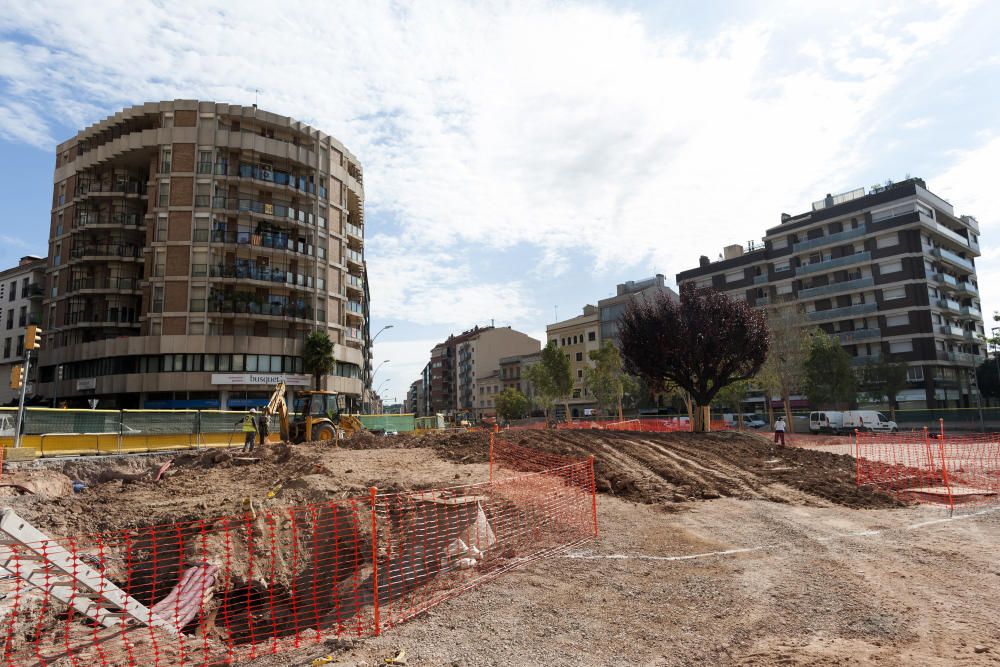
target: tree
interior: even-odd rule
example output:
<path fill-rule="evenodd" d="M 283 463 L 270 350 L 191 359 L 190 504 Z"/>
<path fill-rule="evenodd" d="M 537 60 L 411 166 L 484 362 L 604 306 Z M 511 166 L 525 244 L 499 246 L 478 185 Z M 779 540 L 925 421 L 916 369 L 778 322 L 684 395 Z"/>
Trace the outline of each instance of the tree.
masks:
<path fill-rule="evenodd" d="M 654 300 L 636 299 L 629 304 L 619 323 L 620 344 L 627 370 L 645 378 L 654 391 L 666 391 L 669 386 L 675 385 L 689 393 L 694 404 L 694 430 L 703 432 L 709 428 L 707 416 L 711 401 L 722 388 L 734 382 L 748 379 L 758 372 L 767 355 L 770 339 L 765 315 L 742 301 L 735 301 L 726 295 L 710 289 L 696 289 L 692 283 L 681 286 L 679 302 L 662 295 Z"/>
<path fill-rule="evenodd" d="M 890 357 L 883 357 L 879 361 L 865 365 L 862 370 L 861 379 L 861 387 L 869 400 L 880 403 L 884 400 L 888 400 L 890 408 L 890 419 L 895 420 L 895 414 L 897 407 L 897 395 L 907 388 L 907 380 L 908 364 Z"/>
<path fill-rule="evenodd" d="M 520 419 L 526 416 L 530 410 L 530 403 L 526 396 L 520 391 L 512 387 L 508 387 L 498 394 L 495 399 L 495 405 L 497 416 L 507 420 Z"/>
<path fill-rule="evenodd" d="M 331 373 L 335 369 L 334 345 L 326 333 L 321 331 L 314 331 L 306 338 L 303 355 L 303 368 L 314 377 L 314 390 L 320 390 L 322 377 Z"/>
<path fill-rule="evenodd" d="M 986 359 L 977 369 L 977 382 L 981 395 L 986 398 L 1000 399 L 1000 376 L 997 375 L 1000 370 L 1000 359 L 995 358 L 993 359 Z"/>
<path fill-rule="evenodd" d="M 805 391 L 812 407 L 848 407 L 857 400 L 857 379 L 851 367 L 851 359 L 847 352 L 841 347 L 838 340 L 825 334 L 812 335 L 809 352 L 805 364 Z"/>
<path fill-rule="evenodd" d="M 772 396 L 776 395 L 780 396 L 787 419 L 791 419 L 791 396 L 802 391 L 805 378 L 805 362 L 810 350 L 811 334 L 820 333 L 818 329 L 809 330 L 808 321 L 798 307 L 791 305 L 783 305 L 768 311 L 768 324 L 771 334 L 771 345 L 767 360 L 755 380 L 765 392 L 769 413 L 769 424 L 774 422 L 773 407 L 771 403 Z"/>
<path fill-rule="evenodd" d="M 720 390 L 716 397 L 716 401 L 724 406 L 735 408 L 737 415 L 738 430 L 743 431 L 743 403 L 746 399 L 750 388 L 750 381 L 746 380 L 736 382 L 732 383 Z"/>
<path fill-rule="evenodd" d="M 622 419 L 622 404 L 625 391 L 625 375 L 622 365 L 622 360 L 617 348 L 609 341 L 605 341 L 600 349 L 590 351 L 588 355 L 594 365 L 583 370 L 584 384 L 594 396 L 604 412 L 610 412 L 611 408 L 617 407 L 618 419 Z"/>
<path fill-rule="evenodd" d="M 568 400 L 572 390 L 573 383 L 571 365 L 568 357 L 560 351 L 554 341 L 550 341 L 542 351 L 540 361 L 526 369 L 525 374 L 529 382 L 533 384 L 538 401 L 543 408 L 548 419 L 551 408 L 558 398 L 563 398 L 566 410 L 567 419 L 571 419 Z"/>

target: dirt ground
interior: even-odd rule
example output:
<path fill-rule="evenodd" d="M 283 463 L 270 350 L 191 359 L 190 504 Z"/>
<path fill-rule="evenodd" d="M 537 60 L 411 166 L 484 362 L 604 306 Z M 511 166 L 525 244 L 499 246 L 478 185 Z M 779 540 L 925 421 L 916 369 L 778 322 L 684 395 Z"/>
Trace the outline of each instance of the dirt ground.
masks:
<path fill-rule="evenodd" d="M 337 664 L 375 665 L 404 648 L 410 665 L 870 665 L 1000 664 L 1000 631 L 995 622 L 996 599 L 1000 596 L 1000 511 L 968 511 L 951 519 L 939 507 L 901 506 L 886 495 L 854 490 L 852 458 L 821 451 L 776 448 L 763 438 L 726 433 L 708 435 L 571 432 L 508 432 L 513 442 L 555 453 L 597 456 L 599 538 L 570 553 L 532 564 L 470 591 L 374 639 L 321 645 L 247 663 L 256 667 L 303 666 L 331 654 Z M 362 493 L 372 484 L 388 490 L 485 481 L 488 477 L 487 450 L 482 433 L 448 433 L 418 437 L 358 438 L 349 449 L 318 445 L 270 448 L 259 463 L 239 465 L 227 453 L 203 452 L 176 457 L 160 482 L 151 478 L 170 457 L 73 462 L 56 465 L 68 478 L 87 482 L 84 492 L 55 498 L 24 495 L 2 500 L 46 530 L 63 535 L 237 512 L 244 496 L 260 497 L 282 480 L 277 502 L 291 505 Z"/>

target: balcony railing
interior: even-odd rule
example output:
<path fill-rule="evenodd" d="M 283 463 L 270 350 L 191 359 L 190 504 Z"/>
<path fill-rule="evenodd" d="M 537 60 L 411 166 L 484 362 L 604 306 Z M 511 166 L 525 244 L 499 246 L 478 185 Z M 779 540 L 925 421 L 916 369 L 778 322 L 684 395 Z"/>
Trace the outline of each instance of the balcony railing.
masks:
<path fill-rule="evenodd" d="M 975 295 L 979 295 L 979 290 L 973 283 L 969 282 L 959 282 L 957 286 L 957 290 L 970 294 Z"/>
<path fill-rule="evenodd" d="M 961 312 L 962 308 L 960 304 L 956 301 L 952 299 L 939 299 L 936 304 L 941 308 L 951 310 L 957 312 Z"/>
<path fill-rule="evenodd" d="M 71 281 L 71 289 L 74 291 L 89 289 L 140 290 L 140 278 L 135 278 L 79 278 Z"/>
<path fill-rule="evenodd" d="M 959 352 L 939 351 L 937 353 L 937 358 L 942 361 L 949 361 L 959 363 L 970 364 L 974 363 L 976 358 L 974 354 Z"/>
<path fill-rule="evenodd" d="M 238 169 L 239 177 L 275 183 L 299 190 L 306 193 L 312 194 L 316 192 L 316 186 L 308 177 L 257 165 L 241 163 Z"/>
<path fill-rule="evenodd" d="M 298 286 L 313 287 L 313 277 L 302 274 L 293 273 L 285 267 L 267 265 L 263 266 L 255 265 L 233 265 L 218 264 L 209 266 L 209 276 L 215 278 L 229 278 L 254 280 Z"/>
<path fill-rule="evenodd" d="M 881 354 L 879 353 L 868 355 L 860 355 L 852 358 L 850 362 L 852 366 L 863 366 L 872 363 L 878 362 L 881 358 Z"/>
<path fill-rule="evenodd" d="M 299 319 L 313 319 L 314 311 L 312 307 L 299 304 L 270 303 L 266 301 L 250 300 L 226 300 L 210 299 L 208 305 L 208 312 L 225 314 L 227 313 L 289 317 Z"/>
<path fill-rule="evenodd" d="M 807 239 L 793 244 L 793 252 L 798 252 L 830 244 L 857 238 L 864 236 L 867 233 L 865 224 L 858 227 L 859 228 L 846 230 L 814 239 Z"/>
<path fill-rule="evenodd" d="M 70 252 L 70 256 L 75 259 L 79 259 L 85 257 L 109 257 L 138 258 L 143 256 L 143 247 L 127 245 L 99 245 L 95 246 L 74 247 Z"/>
<path fill-rule="evenodd" d="M 975 266 L 972 261 L 964 258 L 953 252 L 943 248 L 933 248 L 931 251 L 931 255 L 948 262 L 966 269 L 970 272 L 975 272 Z"/>
<path fill-rule="evenodd" d="M 346 286 L 355 288 L 359 290 L 363 290 L 363 279 L 359 277 L 347 274 Z"/>
<path fill-rule="evenodd" d="M 843 257 L 830 259 L 822 261 L 799 266 L 796 271 L 797 275 L 804 275 L 828 271 L 840 267 L 871 261 L 871 252 L 865 251 Z"/>
<path fill-rule="evenodd" d="M 147 192 L 147 185 L 145 182 L 131 181 L 124 181 L 105 183 L 94 180 L 90 181 L 82 180 L 77 183 L 75 191 L 75 195 L 83 195 L 92 193 L 125 194 L 130 194 L 145 195 Z"/>
<path fill-rule="evenodd" d="M 33 299 L 35 298 L 44 297 L 44 290 L 43 286 L 36 283 L 29 285 L 28 292 L 28 297 Z"/>
<path fill-rule="evenodd" d="M 964 337 L 965 331 L 962 327 L 950 325 L 943 325 L 938 328 L 941 334 L 955 336 L 960 337 Z"/>
<path fill-rule="evenodd" d="M 286 233 L 282 232 L 259 232 L 255 233 L 239 231 L 213 230 L 208 234 L 204 234 L 206 241 L 209 237 L 212 242 L 278 249 L 305 255 L 312 256 L 314 248 L 311 244 L 303 243 Z"/>
<path fill-rule="evenodd" d="M 874 286 L 874 282 L 872 278 L 861 278 L 820 286 L 801 289 L 798 292 L 799 298 L 813 298 L 839 292 L 861 289 Z"/>
<path fill-rule="evenodd" d="M 97 225 L 109 225 L 132 226 L 138 227 L 144 225 L 144 219 L 141 213 L 137 212 L 125 213 L 119 213 L 88 211 L 78 211 L 74 219 L 75 226 L 82 227 Z"/>
<path fill-rule="evenodd" d="M 882 335 L 881 329 L 877 328 L 869 328 L 837 333 L 837 337 L 841 344 L 851 344 L 856 342 L 880 338 Z"/>
<path fill-rule="evenodd" d="M 946 274 L 938 273 L 934 275 L 934 279 L 938 282 L 957 288 L 959 285 L 959 281 L 956 277 Z"/>
<path fill-rule="evenodd" d="M 808 318 L 812 320 L 837 319 L 848 318 L 877 311 L 877 304 L 873 303 L 866 303 L 864 304 L 858 304 L 846 307 L 842 307 L 808 313 Z"/>
<path fill-rule="evenodd" d="M 345 249 L 345 259 L 348 261 L 353 262 L 359 265 L 363 263 L 363 254 L 357 251 L 349 249 Z"/>
<path fill-rule="evenodd" d="M 243 196 L 238 197 L 212 196 L 211 207 L 217 209 L 233 210 L 271 216 L 278 218 L 297 221 L 306 224 L 314 224 L 315 217 L 312 211 L 292 206 L 290 202 L 276 201 L 266 202 Z"/>
<path fill-rule="evenodd" d="M 63 325 L 70 325 L 84 323 L 121 324 L 134 325 L 137 321 L 134 312 L 130 311 L 123 313 L 116 313 L 109 310 L 104 312 L 96 311 L 75 311 L 66 313 L 63 319 Z"/>
<path fill-rule="evenodd" d="M 347 312 L 359 314 L 363 314 L 362 304 L 354 301 L 349 301 L 346 306 Z"/>
<path fill-rule="evenodd" d="M 363 238 L 363 233 L 360 227 L 357 226 L 350 223 L 345 223 L 345 230 L 348 235 L 356 237 L 360 239 Z"/>
<path fill-rule="evenodd" d="M 962 306 L 961 309 L 962 314 L 971 317 L 977 317 L 981 319 L 982 315 L 981 311 L 973 306 Z"/>

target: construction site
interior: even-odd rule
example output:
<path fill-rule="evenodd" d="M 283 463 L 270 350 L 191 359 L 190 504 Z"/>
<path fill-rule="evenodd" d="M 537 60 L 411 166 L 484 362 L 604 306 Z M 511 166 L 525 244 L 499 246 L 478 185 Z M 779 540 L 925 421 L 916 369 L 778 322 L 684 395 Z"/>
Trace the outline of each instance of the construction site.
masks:
<path fill-rule="evenodd" d="M 90 455 L 7 455 L 1 486 L 3 665 L 278 665 L 735 664 L 993 664 L 1000 660 L 1000 634 L 989 611 L 1000 589 L 995 550 L 999 534 L 997 436 L 978 436 L 975 442 L 924 439 L 926 432 L 886 439 L 817 438 L 780 447 L 763 435 L 730 431 L 696 434 L 654 421 L 554 429 L 422 430 L 390 436 L 362 428 L 334 440 L 274 441 L 245 453 L 240 442 L 186 442 L 175 450 Z"/>

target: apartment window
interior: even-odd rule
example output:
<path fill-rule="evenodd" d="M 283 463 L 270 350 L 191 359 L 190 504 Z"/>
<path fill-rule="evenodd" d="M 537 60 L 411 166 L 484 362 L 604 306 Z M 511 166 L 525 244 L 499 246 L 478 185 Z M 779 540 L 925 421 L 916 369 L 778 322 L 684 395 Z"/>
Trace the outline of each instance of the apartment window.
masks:
<path fill-rule="evenodd" d="M 898 232 L 893 233 L 877 237 L 876 238 L 876 248 L 880 249 L 895 246 L 899 244 Z"/>
<path fill-rule="evenodd" d="M 16 356 L 22 356 L 24 351 L 24 335 L 19 335 L 17 338 L 16 352 Z"/>
<path fill-rule="evenodd" d="M 199 158 L 197 168 L 198 174 L 211 174 L 213 169 L 213 158 L 212 151 L 199 151 Z"/>
<path fill-rule="evenodd" d="M 12 338 L 6 337 L 4 343 L 4 353 L 3 355 L 5 359 L 11 357 Z"/>
<path fill-rule="evenodd" d="M 156 221 L 155 232 L 155 236 L 154 240 L 158 242 L 165 242 L 167 239 L 167 217 L 164 215 L 159 215 Z"/>
<path fill-rule="evenodd" d="M 6 327 L 8 330 L 13 329 L 14 319 L 14 310 L 10 308 L 7 312 L 6 323 Z"/>
<path fill-rule="evenodd" d="M 908 313 L 903 314 L 890 316 L 886 318 L 886 327 L 907 326 L 910 322 L 910 317 Z"/>
<path fill-rule="evenodd" d="M 788 247 L 788 237 L 780 237 L 772 240 L 772 250 L 778 250 L 783 249 Z"/>
<path fill-rule="evenodd" d="M 781 295 L 791 294 L 793 290 L 792 283 L 786 283 L 781 285 L 776 286 L 776 294 Z"/>
<path fill-rule="evenodd" d="M 596 341 L 596 333 L 595 331 L 591 331 L 589 332 L 588 333 L 588 341 L 592 342 Z"/>
<path fill-rule="evenodd" d="M 885 275 L 903 271 L 901 259 L 896 261 L 886 262 L 879 264 L 880 274 Z"/>
<path fill-rule="evenodd" d="M 171 164 L 172 150 L 168 148 L 163 148 L 161 155 L 161 166 L 160 173 L 169 173 L 171 170 Z"/>
<path fill-rule="evenodd" d="M 155 286 L 153 292 L 153 296 L 152 311 L 156 313 L 163 313 L 164 288 L 161 286 Z"/>
<path fill-rule="evenodd" d="M 909 367 L 907 370 L 907 382 L 920 382 L 924 381 L 924 371 L 923 367 Z"/>
<path fill-rule="evenodd" d="M 576 355 L 576 361 L 579 362 L 583 361 L 583 356 L 582 352 L 577 352 Z"/>
<path fill-rule="evenodd" d="M 66 186 L 65 182 L 59 184 L 58 189 L 58 204 L 61 205 L 65 204 Z"/>
<path fill-rule="evenodd" d="M 206 287 L 202 286 L 192 286 L 190 289 L 190 312 L 205 312 L 206 302 Z"/>
<path fill-rule="evenodd" d="M 169 180 L 161 180 L 158 186 L 158 206 L 161 208 L 167 208 L 169 204 L 169 189 L 170 185 Z"/>
<path fill-rule="evenodd" d="M 578 369 L 577 371 L 577 375 L 578 379 L 582 379 L 583 375 L 583 371 L 582 369 Z"/>
<path fill-rule="evenodd" d="M 905 287 L 894 287 L 896 288 L 883 289 L 882 291 L 883 301 L 895 300 L 905 298 L 906 294 Z"/>
<path fill-rule="evenodd" d="M 26 326 L 27 322 L 27 306 L 21 306 L 19 313 L 18 326 L 22 327 Z"/>
<path fill-rule="evenodd" d="M 16 281 L 12 281 L 9 286 L 8 301 L 14 301 L 16 298 L 17 289 L 17 285 Z"/>
<path fill-rule="evenodd" d="M 786 260 L 787 261 L 777 262 L 774 265 L 774 272 L 776 273 L 790 270 L 791 267 L 790 262 Z"/>
<path fill-rule="evenodd" d="M 55 235 L 58 236 L 63 234 L 63 213 L 58 213 L 57 216 L 57 220 L 55 232 Z"/>
<path fill-rule="evenodd" d="M 53 265 L 57 266 L 61 265 L 61 242 L 57 242 L 55 245 L 55 250 L 53 258 Z"/>
<path fill-rule="evenodd" d="M 740 270 L 736 271 L 732 271 L 725 274 L 726 283 L 730 283 L 740 281 L 744 279 L 745 275 L 744 270 Z"/>
<path fill-rule="evenodd" d="M 22 279 L 21 290 L 22 298 L 27 297 L 28 295 L 30 279 L 28 276 Z"/>
<path fill-rule="evenodd" d="M 156 249 L 154 257 L 154 276 L 161 277 L 165 276 L 165 266 L 166 254 L 164 249 Z"/>
<path fill-rule="evenodd" d="M 709 288 L 712 286 L 712 278 L 710 277 L 696 281 L 695 285 L 696 289 L 700 289 Z"/>
<path fill-rule="evenodd" d="M 904 353 L 913 351 L 913 346 L 912 341 L 908 340 L 902 341 L 895 341 L 890 343 L 890 353 Z"/>

